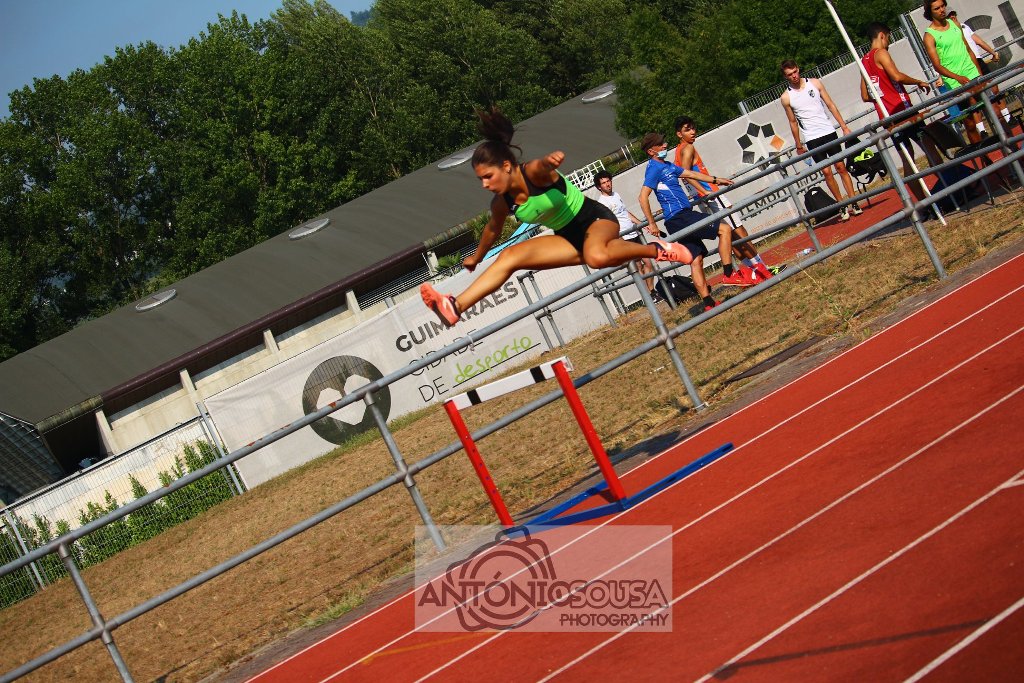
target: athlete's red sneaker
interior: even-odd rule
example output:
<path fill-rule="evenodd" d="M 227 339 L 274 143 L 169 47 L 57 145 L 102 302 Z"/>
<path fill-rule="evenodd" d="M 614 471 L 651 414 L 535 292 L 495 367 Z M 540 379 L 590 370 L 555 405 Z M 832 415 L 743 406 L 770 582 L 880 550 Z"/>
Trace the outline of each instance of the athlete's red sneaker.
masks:
<path fill-rule="evenodd" d="M 734 269 L 733 273 L 729 276 L 723 276 L 720 284 L 740 287 L 749 287 L 755 285 L 756 283 L 747 278 L 739 269 Z"/>
<path fill-rule="evenodd" d="M 738 270 L 742 277 L 743 277 L 754 285 L 759 284 L 762 280 L 762 276 L 754 270 L 744 265 L 740 265 Z"/>
<path fill-rule="evenodd" d="M 764 280 L 769 279 L 773 276 L 772 272 L 762 263 L 756 263 L 754 267 L 754 271 L 758 274 L 760 278 Z"/>
<path fill-rule="evenodd" d="M 681 244 L 668 242 L 658 239 L 650 239 L 650 243 L 656 247 L 657 250 L 656 261 L 668 261 L 689 264 L 693 261 L 693 256 L 687 248 Z"/>
<path fill-rule="evenodd" d="M 704 311 L 706 312 L 712 310 L 712 308 L 716 307 L 716 306 L 720 305 L 721 302 L 717 301 L 715 301 L 713 305 L 705 305 L 704 307 Z"/>
<path fill-rule="evenodd" d="M 429 283 L 423 283 L 420 287 L 420 293 L 425 305 L 432 310 L 446 327 L 453 327 L 459 320 L 459 314 L 457 304 L 454 296 L 441 294 L 434 289 Z"/>

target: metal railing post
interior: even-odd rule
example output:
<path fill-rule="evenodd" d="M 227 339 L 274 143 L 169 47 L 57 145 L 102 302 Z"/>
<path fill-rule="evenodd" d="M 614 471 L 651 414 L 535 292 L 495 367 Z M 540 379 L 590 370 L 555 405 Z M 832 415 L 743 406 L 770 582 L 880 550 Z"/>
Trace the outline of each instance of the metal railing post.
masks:
<path fill-rule="evenodd" d="M 922 242 L 929 257 L 940 279 L 944 279 L 946 275 L 944 267 L 922 222 L 914 201 L 911 197 L 893 159 L 886 151 L 881 151 L 880 155 L 892 181 L 895 189 L 903 204 L 907 215 L 912 221 L 914 228 Z M 933 207 L 938 208 L 935 203 Z"/>
<path fill-rule="evenodd" d="M 610 294 L 613 302 L 616 313 L 616 317 L 623 315 L 628 311 L 619 289 L 613 289 Z M 609 276 L 604 282 L 606 286 L 610 287 L 615 285 L 616 278 Z"/>
<path fill-rule="evenodd" d="M 653 291 L 661 283 L 663 291 L 671 309 L 677 308 L 679 304 L 675 300 L 671 293 L 671 289 L 668 285 L 666 278 L 663 274 L 668 268 L 663 271 L 658 265 L 657 260 L 649 260 L 647 261 L 651 268 L 651 272 L 650 277 L 652 278 L 653 286 L 648 292 Z M 637 226 L 638 233 L 643 244 L 650 244 L 647 231 L 643 230 L 642 227 L 647 225 L 647 221 L 645 220 Z M 644 279 L 645 290 L 647 284 L 646 279 Z"/>
<path fill-rule="evenodd" d="M 700 397 L 684 365 L 672 338 L 657 309 L 634 262 L 629 262 L 627 267 L 634 282 L 658 332 L 658 337 L 663 343 L 670 356 L 672 363 L 684 386 L 695 409 L 699 411 L 707 407 Z"/>
<path fill-rule="evenodd" d="M 212 426 L 208 421 L 206 412 L 202 405 L 197 402 L 196 405 L 202 426 L 207 434 L 220 459 L 226 456 L 221 443 L 215 431 Z M 226 475 L 233 490 L 233 495 L 241 495 L 244 490 L 231 463 L 225 465 Z"/>
<path fill-rule="evenodd" d="M 364 396 L 364 400 L 374 419 L 397 470 L 404 478 L 403 482 L 407 489 L 421 518 L 438 550 L 444 550 L 446 545 L 422 497 L 394 439 L 379 408 L 374 401 L 373 392 L 369 392 Z"/>
<path fill-rule="evenodd" d="M 794 188 L 798 178 L 794 178 L 794 180 L 786 184 L 785 188 L 796 211 L 797 216 L 803 217 L 804 213 L 801 209 Z M 809 219 L 803 221 L 815 252 L 821 252 L 822 246 Z M 778 172 L 784 179 L 788 179 L 788 173 L 777 157 L 772 160 L 775 165 Z"/>
<path fill-rule="evenodd" d="M 1012 154 L 1015 151 L 1007 141 L 1008 139 L 1003 124 L 1003 120 L 996 111 L 992 103 L 988 90 L 983 90 L 980 94 L 985 109 L 994 125 L 996 134 L 1001 143 L 1006 155 Z M 1022 169 L 1020 162 L 1015 160 L 1011 165 L 1019 183 L 1024 188 L 1024 169 Z"/>
<path fill-rule="evenodd" d="M 598 301 L 610 326 L 615 327 L 617 326 L 615 319 L 608 307 L 600 288 L 598 282 L 593 282 L 591 286 L 594 296 Z M 613 281 L 611 277 L 607 277 L 599 282 L 606 285 Z M 592 272 L 589 267 L 584 264 L 583 267 L 584 271 L 588 276 Z M 614 292 L 609 296 L 612 296 L 614 302 L 615 293 Z"/>
<path fill-rule="evenodd" d="M 545 307 L 542 311 L 537 312 L 538 325 L 543 329 L 543 323 L 541 319 L 542 316 L 547 319 L 553 331 L 559 347 L 565 347 L 565 342 L 561 335 L 560 330 L 549 307 Z M 535 272 L 531 271 L 528 277 L 538 300 L 545 298 L 536 281 Z M 549 349 L 553 347 L 549 343 Z"/>
<path fill-rule="evenodd" d="M 29 550 L 20 532 L 16 520 L 11 518 L 11 512 L 7 509 L 4 513 L 4 517 L 14 536 L 18 543 L 18 546 L 23 556 L 28 554 Z M 42 574 L 34 561 L 29 564 L 30 570 L 30 574 L 34 579 L 38 590 L 43 588 L 47 585 Z"/>
<path fill-rule="evenodd" d="M 61 543 L 58 547 L 58 553 L 74 583 L 84 603 L 95 626 L 101 630 L 101 638 L 123 681 L 127 683 L 132 683 L 133 679 L 123 659 L 105 622 L 79 572 L 76 564 L 67 547 L 67 543 Z"/>
<path fill-rule="evenodd" d="M 526 286 L 525 279 L 532 279 L 532 273 L 527 273 L 529 274 L 517 276 L 522 288 L 523 293 L 526 299 L 527 306 L 531 305 L 533 301 Z M 540 319 L 537 319 L 538 326 L 542 334 L 547 349 L 551 349 L 555 348 L 551 341 L 545 326 Z"/>
<path fill-rule="evenodd" d="M 920 37 L 915 26 L 909 17 L 909 13 L 904 13 L 899 16 L 899 20 L 903 28 L 905 36 L 922 70 L 929 81 L 934 81 L 938 76 L 930 60 L 926 56 L 924 52 Z"/>

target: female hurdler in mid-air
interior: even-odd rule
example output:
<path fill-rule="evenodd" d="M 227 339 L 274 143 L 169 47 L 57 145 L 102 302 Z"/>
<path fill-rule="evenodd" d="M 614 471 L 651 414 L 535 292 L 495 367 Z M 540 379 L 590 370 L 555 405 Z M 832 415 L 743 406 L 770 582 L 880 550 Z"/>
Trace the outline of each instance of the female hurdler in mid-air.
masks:
<path fill-rule="evenodd" d="M 519 163 L 511 142 L 515 127 L 502 113 L 494 109 L 479 113 L 480 129 L 486 140 L 477 147 L 471 160 L 475 173 L 484 187 L 495 195 L 491 202 L 491 214 L 475 253 L 464 259 L 463 266 L 472 272 L 500 235 L 507 216 L 511 214 L 523 223 L 542 224 L 554 231 L 554 235 L 537 237 L 504 249 L 492 265 L 458 296 L 438 293 L 428 282 L 421 285 L 420 292 L 424 302 L 448 328 L 457 323 L 462 312 L 502 286 L 516 270 L 538 270 L 585 264 L 596 269 L 621 265 L 632 260 L 647 258 L 689 264 L 693 257 L 684 246 L 655 239 L 646 245 L 620 239 L 618 221 L 608 208 L 589 198 L 557 171 L 564 159 L 564 152 L 555 151 L 540 159 Z M 693 172 L 694 179 L 712 181 L 712 177 Z"/>

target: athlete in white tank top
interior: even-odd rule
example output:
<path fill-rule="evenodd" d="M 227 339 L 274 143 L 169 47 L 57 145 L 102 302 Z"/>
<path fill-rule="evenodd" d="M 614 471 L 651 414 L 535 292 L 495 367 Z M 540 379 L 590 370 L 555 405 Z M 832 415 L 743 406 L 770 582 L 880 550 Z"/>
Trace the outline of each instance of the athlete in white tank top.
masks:
<path fill-rule="evenodd" d="M 799 127 L 806 141 L 822 137 L 835 132 L 836 128 L 832 121 L 818 89 L 810 80 L 804 78 L 799 89 L 788 87 L 789 103 L 798 121 Z"/>
<path fill-rule="evenodd" d="M 839 151 L 830 144 L 841 136 L 850 135 L 851 131 L 821 81 L 801 78 L 799 66 L 791 60 L 787 60 L 779 66 L 788 85 L 780 100 L 789 121 L 797 153 L 802 154 L 811 149 L 813 161 L 820 163 Z M 821 169 L 826 184 L 835 200 L 841 201 L 843 196 L 832 172 L 833 166 L 839 175 L 848 196 L 855 195 L 852 180 L 843 161 L 836 161 Z M 849 220 L 851 211 L 855 216 L 862 212 L 855 202 L 848 207 L 843 207 L 840 212 L 841 220 Z M 837 133 L 832 118 L 838 123 L 842 133 Z"/>

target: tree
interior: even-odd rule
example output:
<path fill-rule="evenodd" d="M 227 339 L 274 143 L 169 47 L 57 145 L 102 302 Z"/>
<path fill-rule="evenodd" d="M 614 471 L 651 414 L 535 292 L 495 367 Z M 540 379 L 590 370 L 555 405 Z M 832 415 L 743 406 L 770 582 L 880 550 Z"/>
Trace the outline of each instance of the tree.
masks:
<path fill-rule="evenodd" d="M 733 0 L 718 3 L 698 2 L 690 3 L 686 30 L 679 30 L 649 6 L 635 11 L 627 29 L 637 55 L 636 63 L 643 67 L 619 76 L 619 123 L 624 133 L 635 137 L 650 129 L 669 130 L 675 116 L 686 112 L 704 129 L 735 118 L 739 101 L 781 82 L 778 64 L 789 57 L 808 67 L 846 52 L 846 46 L 823 2 L 805 3 L 796 6 L 783 0 L 762 0 L 756 3 Z M 835 5 L 855 42 L 864 42 L 863 30 L 870 21 L 883 21 L 896 26 L 899 13 L 907 8 L 906 0 L 838 0 Z"/>
<path fill-rule="evenodd" d="M 705 128 L 734 117 L 737 101 L 779 81 L 777 62 L 788 56 L 813 65 L 844 50 L 822 3 L 793 7 L 780 1 L 622 0 L 377 0 L 364 27 L 342 16 L 326 0 L 286 0 L 269 20 L 250 23 L 243 15 L 219 16 L 204 32 L 180 48 L 164 49 L 150 43 L 119 48 L 98 67 L 38 81 L 12 94 L 11 117 L 0 122 L 0 311 L 0 360 L 64 332 L 81 321 L 130 302 L 477 141 L 474 108 L 498 105 L 514 120 L 523 120 L 614 77 L 618 85 L 617 126 L 629 136 L 669 128 L 676 115 L 687 112 Z M 894 22 L 902 0 L 839 0 L 839 10 L 855 30 L 872 18 Z"/>
<path fill-rule="evenodd" d="M 138 295 L 153 263 L 149 220 L 150 205 L 157 193 L 151 133 L 122 108 L 104 81 L 102 66 L 89 72 L 75 71 L 65 80 L 57 77 L 35 81 L 35 88 L 13 93 L 11 117 L 4 122 L 0 139 L 4 161 L 3 178 L 4 255 L 0 261 L 18 259 L 24 264 L 19 277 L 10 279 L 21 286 L 21 305 L 6 309 L 5 322 L 11 317 L 22 319 L 21 333 L 12 336 L 47 338 L 86 317 L 103 313 L 123 300 Z"/>
<path fill-rule="evenodd" d="M 429 99 L 430 108 L 450 132 L 444 138 L 444 154 L 457 148 L 459 143 L 475 139 L 472 109 L 492 105 L 500 106 L 514 121 L 524 119 L 548 108 L 557 102 L 544 85 L 544 75 L 549 66 L 537 38 L 517 26 L 501 22 L 497 16 L 468 0 L 435 0 L 425 12 L 422 0 L 379 0 L 374 7 L 369 28 L 385 33 L 409 71 L 411 82 L 427 84 L 432 93 Z"/>

